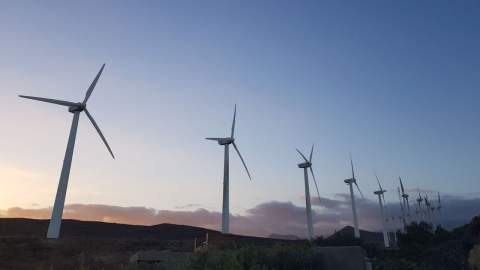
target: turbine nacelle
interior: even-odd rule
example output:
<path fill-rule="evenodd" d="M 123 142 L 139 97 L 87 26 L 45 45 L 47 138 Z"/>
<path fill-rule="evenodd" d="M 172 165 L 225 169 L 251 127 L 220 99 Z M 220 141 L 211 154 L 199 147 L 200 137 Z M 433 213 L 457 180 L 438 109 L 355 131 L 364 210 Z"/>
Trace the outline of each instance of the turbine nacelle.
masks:
<path fill-rule="evenodd" d="M 217 140 L 218 144 L 221 145 L 226 145 L 231 144 L 236 140 L 233 138 L 219 138 L 221 139 Z"/>
<path fill-rule="evenodd" d="M 376 195 L 381 195 L 385 193 L 387 191 L 385 190 L 379 190 L 372 192 Z"/>
<path fill-rule="evenodd" d="M 303 162 L 305 163 L 301 163 L 297 165 L 299 168 L 308 168 L 312 166 L 312 163 L 310 162 Z"/>
<path fill-rule="evenodd" d="M 350 179 L 345 179 L 344 182 L 349 185 L 356 183 L 356 179 L 354 178 L 348 178 Z"/>

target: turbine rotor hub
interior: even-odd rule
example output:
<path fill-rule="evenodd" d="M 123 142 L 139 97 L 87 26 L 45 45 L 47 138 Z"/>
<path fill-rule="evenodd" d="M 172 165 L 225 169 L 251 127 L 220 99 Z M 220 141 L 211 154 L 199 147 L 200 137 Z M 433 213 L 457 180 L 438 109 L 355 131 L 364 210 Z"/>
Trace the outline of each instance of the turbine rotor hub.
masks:
<path fill-rule="evenodd" d="M 351 184 L 355 183 L 356 181 L 356 179 L 352 178 L 348 178 L 350 179 L 345 179 L 344 181 L 345 183 L 350 185 Z"/>
<path fill-rule="evenodd" d="M 86 105 L 85 105 L 81 103 L 76 104 L 78 105 L 70 106 L 69 108 L 69 112 L 73 113 L 78 112 L 82 112 L 84 109 L 85 111 Z"/>

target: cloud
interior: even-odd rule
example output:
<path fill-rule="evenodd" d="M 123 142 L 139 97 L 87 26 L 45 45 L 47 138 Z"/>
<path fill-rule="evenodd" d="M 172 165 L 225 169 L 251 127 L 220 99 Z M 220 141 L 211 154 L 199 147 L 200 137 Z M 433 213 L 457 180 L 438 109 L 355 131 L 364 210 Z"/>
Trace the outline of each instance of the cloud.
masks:
<path fill-rule="evenodd" d="M 218 212 L 201 208 L 187 211 L 173 210 L 160 210 L 144 207 L 124 207 L 107 205 L 85 204 L 71 204 L 65 206 L 64 218 L 71 219 L 88 220 L 143 225 L 151 225 L 165 223 L 183 224 L 213 229 L 218 229 L 222 215 Z M 306 234 L 306 221 L 305 207 L 296 205 L 291 202 L 272 201 L 263 203 L 249 209 L 242 215 L 231 215 L 231 232 L 239 234 L 261 236 L 267 236 L 273 233 L 284 235 L 296 235 L 304 238 Z M 327 235 L 351 223 L 352 217 L 349 194 L 337 194 L 332 198 L 312 198 L 314 227 L 317 235 Z M 467 223 L 473 216 L 478 214 L 480 207 L 480 198 L 468 198 L 456 196 L 444 195 L 443 200 L 442 219 L 445 226 L 450 228 Z M 357 199 L 359 222 L 362 229 L 371 230 L 380 230 L 380 216 L 377 202 L 366 199 Z M 51 212 L 51 208 L 29 209 L 15 207 L 0 211 L 0 215 L 4 217 L 23 217 L 41 219 L 49 219 Z M 385 210 L 387 217 L 400 216 L 399 203 L 387 203 Z"/>

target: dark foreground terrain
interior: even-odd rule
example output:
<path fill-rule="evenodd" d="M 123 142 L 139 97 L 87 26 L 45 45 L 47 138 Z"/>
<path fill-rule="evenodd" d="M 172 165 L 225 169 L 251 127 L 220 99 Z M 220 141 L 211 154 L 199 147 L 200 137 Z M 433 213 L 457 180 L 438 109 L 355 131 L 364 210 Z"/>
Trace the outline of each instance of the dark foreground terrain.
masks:
<path fill-rule="evenodd" d="M 364 238 L 360 240 L 353 239 L 353 228 L 347 227 L 327 238 L 319 238 L 311 243 L 300 240 L 287 240 L 231 235 L 223 235 L 216 231 L 196 227 L 168 224 L 163 224 L 152 226 L 142 226 L 70 220 L 63 220 L 61 240 L 45 240 L 48 221 L 44 220 L 18 219 L 0 219 L 0 269 L 12 269 L 47 270 L 65 269 L 94 270 L 167 269 L 172 270 L 195 269 L 267 270 L 326 269 L 321 266 L 323 258 L 314 251 L 324 246 L 361 246 L 371 260 L 374 270 L 479 270 L 480 260 L 480 217 L 476 217 L 470 223 L 448 232 L 440 227 L 434 228 L 425 223 L 409 225 L 405 233 L 398 233 L 398 246 L 389 250 L 382 249 L 378 244 L 381 239 L 377 233 L 361 232 Z M 141 250 L 167 250 L 168 266 L 145 265 L 141 267 L 130 264 L 129 260 L 132 255 Z M 209 249 L 193 253 L 193 238 L 203 240 L 207 232 L 209 236 Z"/>
<path fill-rule="evenodd" d="M 287 241 L 264 238 L 230 235 L 225 236 L 216 231 L 195 227 L 170 224 L 162 224 L 151 226 L 143 226 L 72 220 L 64 220 L 62 224 L 61 238 L 57 240 L 46 240 L 45 235 L 48 225 L 48 220 L 16 219 L 0 219 L 0 269 L 78 269 L 82 265 L 87 269 L 120 269 L 120 266 L 128 263 L 131 256 L 138 251 L 145 250 L 168 250 L 181 253 L 193 252 L 194 238 L 204 240 L 208 232 L 210 245 L 223 249 L 227 249 L 242 246 L 268 246 Z"/>

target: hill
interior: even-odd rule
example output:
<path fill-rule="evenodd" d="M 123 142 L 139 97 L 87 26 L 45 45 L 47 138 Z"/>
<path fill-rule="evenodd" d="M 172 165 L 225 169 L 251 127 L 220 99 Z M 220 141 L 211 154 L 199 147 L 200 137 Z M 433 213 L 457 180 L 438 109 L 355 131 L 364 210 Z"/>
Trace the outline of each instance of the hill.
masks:
<path fill-rule="evenodd" d="M 52 269 L 77 269 L 79 265 L 84 264 L 89 265 L 93 269 L 118 270 L 119 265 L 125 264 L 135 252 L 143 250 L 168 250 L 176 252 L 191 252 L 193 248 L 194 238 L 204 239 L 206 233 L 209 233 L 209 243 L 218 247 L 233 248 L 240 246 L 266 246 L 285 241 L 266 238 L 235 235 L 224 235 L 217 231 L 190 226 L 170 224 L 162 224 L 150 226 L 132 225 L 99 222 L 71 220 L 63 220 L 62 225 L 61 238 L 56 240 L 49 240 L 45 238 L 49 221 L 18 218 L 0 218 L 0 269 Z"/>
<path fill-rule="evenodd" d="M 373 232 L 364 230 L 360 230 L 360 239 L 365 242 L 378 242 L 383 243 L 383 236 L 381 232 Z M 327 238 L 331 239 L 340 237 L 343 238 L 347 237 L 349 238 L 353 238 L 354 236 L 354 228 L 351 226 L 346 226 L 340 230 L 336 231 L 336 232 Z"/>
<path fill-rule="evenodd" d="M 68 220 L 62 220 L 61 238 L 81 237 L 102 238 L 145 238 L 169 240 L 177 240 L 192 239 L 195 237 L 204 237 L 207 232 L 210 237 L 217 237 L 221 236 L 220 232 L 191 226 L 171 224 L 162 224 L 150 226 L 134 225 L 89 221 Z M 45 237 L 48 228 L 49 220 L 39 220 L 19 218 L 2 218 L 0 221 L 0 237 L 11 237 L 15 236 L 26 237 Z"/>

